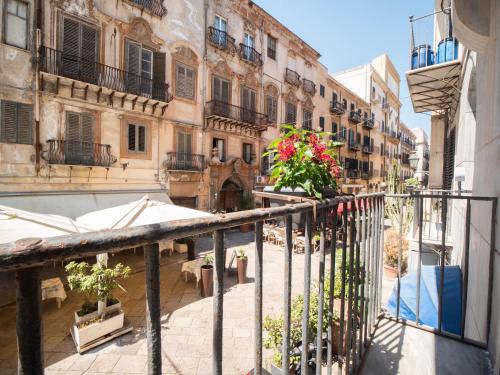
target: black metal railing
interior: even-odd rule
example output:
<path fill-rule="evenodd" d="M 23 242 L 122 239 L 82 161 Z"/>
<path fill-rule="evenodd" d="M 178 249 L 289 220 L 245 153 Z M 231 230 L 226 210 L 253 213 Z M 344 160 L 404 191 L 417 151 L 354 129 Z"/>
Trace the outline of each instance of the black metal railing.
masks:
<path fill-rule="evenodd" d="M 344 135 L 340 134 L 335 134 L 333 135 L 332 136 L 332 141 L 341 143 L 345 143 L 346 141 L 346 137 Z"/>
<path fill-rule="evenodd" d="M 387 305 L 386 317 L 444 336 L 483 348 L 488 346 L 491 324 L 493 277 L 493 265 L 495 261 L 495 240 L 497 205 L 497 197 L 475 196 L 466 191 L 455 192 L 447 190 L 419 190 L 409 194 L 388 194 L 386 200 L 386 210 L 391 221 L 391 225 L 397 233 L 397 242 L 391 244 L 397 251 L 394 267 L 396 271 L 393 293 Z M 430 291 L 421 289 L 431 275 L 433 281 L 433 292 L 436 296 L 435 311 L 423 311 L 422 295 Z M 415 287 L 402 292 L 403 285 L 401 278 L 409 274 L 415 281 Z M 483 222 L 481 228 L 471 224 L 473 212 L 480 209 Z M 404 301 L 413 301 L 404 309 L 413 309 L 411 317 L 403 313 L 401 293 L 405 293 Z M 481 253 L 483 258 L 480 264 L 476 262 L 477 258 L 471 262 L 471 255 Z M 469 292 L 481 289 L 481 297 L 476 293 L 472 299 Z M 450 287 L 458 293 L 450 300 Z M 474 278 L 474 284 L 470 286 L 469 282 L 471 271 Z M 459 283 L 452 287 L 451 281 L 455 276 Z M 403 251 L 404 241 L 410 242 L 408 248 Z M 476 314 L 470 321 L 467 317 L 472 313 Z M 479 242 L 473 240 L 481 238 Z"/>
<path fill-rule="evenodd" d="M 261 66 L 262 64 L 262 58 L 261 53 L 260 53 L 254 48 L 243 43 L 240 43 L 238 52 L 240 59 L 241 59 L 254 65 Z"/>
<path fill-rule="evenodd" d="M 337 115 L 341 115 L 345 113 L 346 109 L 344 105 L 339 101 L 331 101 L 330 104 L 330 112 L 335 114 Z"/>
<path fill-rule="evenodd" d="M 361 179 L 366 180 L 368 180 L 373 177 L 373 172 L 366 171 L 362 171 L 361 174 Z"/>
<path fill-rule="evenodd" d="M 362 147 L 362 149 L 363 153 L 370 154 L 372 154 L 374 151 L 374 147 L 371 145 L 365 145 L 365 143 Z"/>
<path fill-rule="evenodd" d="M 361 150 L 361 144 L 358 142 L 353 141 L 349 141 L 349 149 L 352 150 L 357 151 Z"/>
<path fill-rule="evenodd" d="M 213 315 L 212 333 L 213 339 L 211 368 L 206 369 L 207 374 L 222 375 L 223 368 L 225 279 L 224 275 L 225 231 L 243 224 L 255 223 L 255 297 L 253 350 L 255 374 L 263 374 L 263 275 L 264 229 L 265 221 L 281 219 L 284 223 L 283 262 L 281 266 L 284 272 L 282 370 L 285 375 L 289 373 L 292 355 L 299 350 L 297 338 L 291 336 L 292 280 L 297 278 L 292 267 L 292 258 L 303 263 L 304 273 L 302 327 L 309 327 L 311 299 L 313 246 L 313 231 L 318 230 L 320 239 L 318 245 L 319 265 L 317 273 L 318 299 L 317 322 L 329 322 L 315 334 L 307 328 L 302 330 L 300 340 L 307 349 L 300 357 L 301 374 L 311 373 L 312 361 L 331 370 L 334 365 L 347 373 L 357 373 L 377 323 L 381 304 L 383 227 L 384 221 L 384 195 L 379 193 L 360 196 L 340 196 L 322 201 L 290 204 L 290 196 L 284 206 L 249 210 L 216 216 L 145 225 L 137 227 L 40 239 L 31 239 L 0 245 L 0 271 L 16 271 L 17 303 L 17 343 L 20 371 L 27 374 L 43 373 L 44 362 L 43 343 L 43 325 L 41 301 L 40 265 L 95 256 L 102 253 L 117 252 L 134 248 L 143 248 L 145 267 L 144 275 L 146 307 L 147 372 L 151 374 L 161 374 L 163 353 L 170 351 L 169 342 L 162 340 L 163 323 L 161 314 L 160 253 L 158 242 L 212 232 L 214 240 Z M 293 253 L 292 226 L 295 214 L 304 215 L 304 255 L 297 257 Z M 254 192 L 265 197 L 274 196 L 276 200 L 280 195 Z M 331 281 L 332 288 L 324 288 L 327 276 Z M 331 253 L 327 264 L 326 251 Z M 315 347 L 322 349 L 308 351 Z"/>
<path fill-rule="evenodd" d="M 344 174 L 346 178 L 356 179 L 360 177 L 360 171 L 358 170 L 350 169 L 346 169 Z"/>
<path fill-rule="evenodd" d="M 363 126 L 369 129 L 373 129 L 374 127 L 374 120 L 370 118 L 364 118 L 363 122 Z"/>
<path fill-rule="evenodd" d="M 301 83 L 300 75 L 296 72 L 290 69 L 286 68 L 285 71 L 285 82 L 297 87 L 300 87 Z"/>
<path fill-rule="evenodd" d="M 143 10 L 159 17 L 162 17 L 167 14 L 167 10 L 164 6 L 163 4 L 163 0 L 128 0 L 126 1 L 136 6 L 141 8 Z"/>
<path fill-rule="evenodd" d="M 266 126 L 270 123 L 267 115 L 257 112 L 253 110 L 244 108 L 220 101 L 216 100 L 211 101 L 207 102 L 206 111 L 206 116 L 217 116 L 226 118 L 241 122 L 259 126 Z"/>
<path fill-rule="evenodd" d="M 59 140 L 47 140 L 48 147 L 44 153 L 44 157 L 49 164 L 81 165 L 88 166 L 96 166 L 109 167 L 117 161 L 116 157 L 111 154 L 111 146 L 107 144 L 94 143 L 77 141 Z"/>
<path fill-rule="evenodd" d="M 61 76 L 122 92 L 166 102 L 170 100 L 169 90 L 169 84 L 155 78 L 144 77 L 140 75 L 96 62 L 97 61 L 88 60 L 83 57 L 71 55 L 45 46 L 40 46 L 40 69 L 50 74 Z"/>
<path fill-rule="evenodd" d="M 348 119 L 352 122 L 357 123 L 361 122 L 361 116 L 359 112 L 355 111 L 350 111 Z"/>
<path fill-rule="evenodd" d="M 164 168 L 168 170 L 193 171 L 203 172 L 205 166 L 205 162 L 204 155 L 193 154 L 187 153 L 171 152 L 167 152 L 167 157 L 163 164 Z"/>
<path fill-rule="evenodd" d="M 316 92 L 316 86 L 314 82 L 310 80 L 304 78 L 302 81 L 302 87 L 304 92 L 309 95 L 314 96 Z"/>
<path fill-rule="evenodd" d="M 236 52 L 236 48 L 235 39 L 226 32 L 218 29 L 214 27 L 210 26 L 208 29 L 207 37 L 209 42 L 216 47 L 217 47 L 232 53 Z"/>

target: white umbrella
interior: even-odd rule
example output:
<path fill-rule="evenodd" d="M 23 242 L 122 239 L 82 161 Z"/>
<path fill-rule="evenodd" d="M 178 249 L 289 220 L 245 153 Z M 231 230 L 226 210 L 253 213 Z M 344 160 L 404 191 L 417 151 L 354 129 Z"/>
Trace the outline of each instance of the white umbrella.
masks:
<path fill-rule="evenodd" d="M 20 239 L 32 237 L 41 238 L 46 238 L 72 234 L 82 233 L 92 231 L 83 224 L 78 223 L 71 219 L 63 216 L 46 214 L 40 214 L 0 205 L 0 243 L 6 243 L 16 241 Z"/>
<path fill-rule="evenodd" d="M 125 228 L 184 219 L 189 219 L 214 216 L 212 214 L 205 212 L 174 205 L 158 201 L 152 200 L 146 195 L 142 199 L 127 204 L 88 213 L 75 219 L 77 223 L 97 230 Z"/>

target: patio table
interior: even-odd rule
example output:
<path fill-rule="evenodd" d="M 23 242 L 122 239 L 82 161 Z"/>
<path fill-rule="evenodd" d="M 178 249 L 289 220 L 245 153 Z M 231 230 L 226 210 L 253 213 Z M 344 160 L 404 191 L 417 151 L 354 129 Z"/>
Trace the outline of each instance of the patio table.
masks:
<path fill-rule="evenodd" d="M 57 302 L 58 310 L 61 306 L 61 302 L 65 300 L 67 296 L 65 292 L 63 283 L 59 277 L 48 279 L 42 281 L 41 291 L 42 293 L 42 300 L 50 299 L 55 298 Z"/>

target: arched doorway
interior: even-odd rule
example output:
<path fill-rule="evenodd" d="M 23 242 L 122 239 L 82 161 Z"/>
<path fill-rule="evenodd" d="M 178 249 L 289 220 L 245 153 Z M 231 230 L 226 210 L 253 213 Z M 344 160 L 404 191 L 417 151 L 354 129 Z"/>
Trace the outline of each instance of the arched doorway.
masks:
<path fill-rule="evenodd" d="M 239 204 L 243 193 L 243 189 L 242 184 L 238 181 L 229 177 L 223 184 L 219 193 L 218 208 L 219 210 L 223 210 L 226 212 L 232 212 L 238 209 Z"/>

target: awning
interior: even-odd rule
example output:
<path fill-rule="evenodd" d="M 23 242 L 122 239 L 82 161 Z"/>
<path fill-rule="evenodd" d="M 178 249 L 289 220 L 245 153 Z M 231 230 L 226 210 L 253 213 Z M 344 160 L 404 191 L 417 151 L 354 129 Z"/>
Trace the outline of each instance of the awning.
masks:
<path fill-rule="evenodd" d="M 458 103 L 460 77 L 461 71 L 461 60 L 455 60 L 449 62 L 436 64 L 421 68 L 412 70 L 406 72 L 406 75 L 409 91 L 415 113 L 430 112 L 434 111 L 441 112 L 448 110 L 454 112 Z"/>

